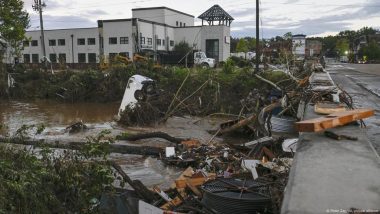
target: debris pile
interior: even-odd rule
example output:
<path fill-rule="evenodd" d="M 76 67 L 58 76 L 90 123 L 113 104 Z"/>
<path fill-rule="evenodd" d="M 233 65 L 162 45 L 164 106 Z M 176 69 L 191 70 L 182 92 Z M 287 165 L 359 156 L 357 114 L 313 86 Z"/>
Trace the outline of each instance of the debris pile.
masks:
<path fill-rule="evenodd" d="M 161 214 L 167 211 L 182 213 L 279 213 L 283 195 L 294 154 L 297 150 L 298 131 L 320 131 L 333 126 L 331 121 L 339 120 L 342 125 L 368 116 L 374 112 L 370 110 L 355 110 L 356 116 L 343 122 L 339 119 L 352 116 L 353 112 L 347 111 L 346 108 L 353 108 L 351 97 L 345 92 L 334 85 L 330 77 L 323 74 L 323 66 L 311 63 L 309 72 L 304 72 L 296 78 L 291 72 L 287 71 L 288 79 L 274 83 L 264 78 L 265 74 L 253 74 L 257 78 L 274 88 L 266 92 L 253 89 L 245 99 L 240 100 L 241 107 L 240 114 L 231 120 L 221 123 L 218 130 L 210 131 L 215 136 L 224 136 L 238 133 L 252 140 L 242 144 L 214 144 L 212 140 L 202 143 L 197 140 L 185 139 L 170 140 L 176 146 L 167 147 L 160 156 L 160 160 L 167 165 L 184 168 L 185 170 L 169 189 L 163 191 L 158 187 L 152 188 L 158 199 L 143 206 L 151 206 L 158 209 Z M 332 113 L 335 115 L 308 121 L 296 122 L 303 119 L 303 112 L 307 103 L 315 103 L 315 113 Z M 330 138 L 356 140 L 349 136 L 343 136 L 328 131 L 324 134 Z"/>

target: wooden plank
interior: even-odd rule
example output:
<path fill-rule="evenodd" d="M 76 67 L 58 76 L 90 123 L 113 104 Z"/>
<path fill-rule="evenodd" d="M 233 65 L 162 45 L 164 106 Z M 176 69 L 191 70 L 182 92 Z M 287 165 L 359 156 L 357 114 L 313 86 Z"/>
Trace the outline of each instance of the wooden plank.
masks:
<path fill-rule="evenodd" d="M 186 184 L 189 183 L 193 186 L 199 186 L 203 184 L 210 179 L 213 179 L 217 176 L 213 173 L 209 173 L 208 177 L 189 178 L 183 179 L 179 179 L 175 180 L 177 190 L 178 189 L 184 188 L 188 185 Z"/>
<path fill-rule="evenodd" d="M 347 111 L 345 105 L 338 103 L 339 104 L 334 103 L 318 102 L 320 103 L 316 103 L 314 107 L 314 111 L 319 114 L 327 115 L 339 112 L 342 112 Z"/>
<path fill-rule="evenodd" d="M 164 210 L 168 210 L 172 207 L 175 207 L 181 204 L 182 203 L 184 202 L 179 198 L 181 197 L 176 196 L 178 197 L 176 197 L 172 200 L 166 203 L 160 207 L 160 208 Z"/>
<path fill-rule="evenodd" d="M 185 180 L 190 177 L 194 174 L 194 171 L 192 167 L 188 167 L 188 168 L 181 173 L 181 175 L 175 180 Z M 170 187 L 173 189 L 177 188 L 176 182 L 173 182 Z M 183 187 L 182 187 L 183 189 L 186 185 Z"/>
<path fill-rule="evenodd" d="M 186 141 L 182 141 L 181 144 L 185 146 L 184 147 L 188 149 L 192 148 L 196 148 L 200 146 L 202 144 L 198 141 L 200 140 L 190 140 Z"/>
<path fill-rule="evenodd" d="M 334 113 L 326 116 L 308 120 L 302 121 L 296 123 L 296 129 L 300 132 L 317 132 L 322 131 L 329 128 L 332 128 L 345 125 L 354 121 L 370 117 L 374 115 L 374 110 L 372 109 L 355 109 L 357 110 L 353 110 L 342 112 Z"/>

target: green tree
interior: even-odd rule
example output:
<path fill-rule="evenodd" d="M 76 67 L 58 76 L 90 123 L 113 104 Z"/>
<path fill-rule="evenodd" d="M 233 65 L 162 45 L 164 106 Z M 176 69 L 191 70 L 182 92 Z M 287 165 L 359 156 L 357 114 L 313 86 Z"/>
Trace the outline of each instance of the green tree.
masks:
<path fill-rule="evenodd" d="M 247 46 L 249 51 L 254 51 L 256 47 L 256 39 L 251 37 L 248 39 L 247 40 Z"/>
<path fill-rule="evenodd" d="M 377 33 L 377 30 L 376 30 L 371 27 L 364 27 L 362 28 L 357 31 L 357 35 L 359 36 L 366 35 L 372 35 Z"/>
<path fill-rule="evenodd" d="M 248 50 L 248 44 L 246 40 L 246 39 L 241 38 L 238 43 L 236 49 L 237 52 L 247 52 Z"/>
<path fill-rule="evenodd" d="M 348 39 L 344 38 L 340 39 L 339 39 L 336 44 L 336 49 L 339 53 L 342 57 L 342 55 L 346 55 L 346 52 L 349 51 L 349 43 Z"/>
<path fill-rule="evenodd" d="M 231 53 L 237 52 L 236 51 L 236 47 L 240 39 L 239 38 L 235 38 L 231 37 L 230 45 L 230 49 Z"/>
<path fill-rule="evenodd" d="M 290 32 L 288 32 L 284 34 L 282 38 L 285 40 L 291 40 L 292 38 L 292 33 Z"/>
<path fill-rule="evenodd" d="M 182 41 L 180 42 L 174 46 L 173 50 L 176 52 L 185 54 L 189 52 L 191 49 L 190 45 L 185 41 Z"/>
<path fill-rule="evenodd" d="M 13 54 L 17 55 L 20 53 L 20 49 L 22 41 L 25 37 L 25 30 L 29 25 L 29 16 L 27 12 L 23 8 L 24 2 L 21 0 L 0 0 L 0 38 L 7 42 L 14 50 Z"/>
<path fill-rule="evenodd" d="M 371 41 L 368 45 L 368 46 L 362 48 L 362 54 L 368 58 L 368 60 L 380 60 L 380 48 L 378 44 L 374 41 Z"/>

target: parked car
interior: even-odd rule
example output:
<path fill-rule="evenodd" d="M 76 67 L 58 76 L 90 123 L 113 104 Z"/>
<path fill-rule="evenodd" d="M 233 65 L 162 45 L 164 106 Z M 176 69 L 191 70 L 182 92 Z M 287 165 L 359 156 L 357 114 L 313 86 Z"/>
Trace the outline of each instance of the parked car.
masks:
<path fill-rule="evenodd" d="M 341 56 L 340 58 L 340 62 L 343 63 L 348 63 L 348 61 L 349 61 L 347 56 Z"/>

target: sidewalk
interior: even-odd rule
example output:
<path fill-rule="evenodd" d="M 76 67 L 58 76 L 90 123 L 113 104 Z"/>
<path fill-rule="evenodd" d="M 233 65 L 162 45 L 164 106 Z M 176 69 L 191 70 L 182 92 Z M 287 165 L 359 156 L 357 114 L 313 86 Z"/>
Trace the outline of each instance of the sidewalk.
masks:
<path fill-rule="evenodd" d="M 366 136 L 365 131 L 358 126 L 352 125 L 331 129 L 331 131 L 341 134 L 358 137 L 359 141 L 354 141 L 342 140 L 338 141 L 326 137 L 321 133 L 301 133 L 296 155 L 291 170 L 282 208 L 282 214 L 292 213 L 308 214 L 315 213 L 343 213 L 353 208 L 363 211 L 375 211 L 380 212 L 380 158 L 375 151 L 371 143 Z M 314 113 L 313 106 L 308 105 L 305 111 L 304 118 L 308 119 L 320 117 Z"/>

